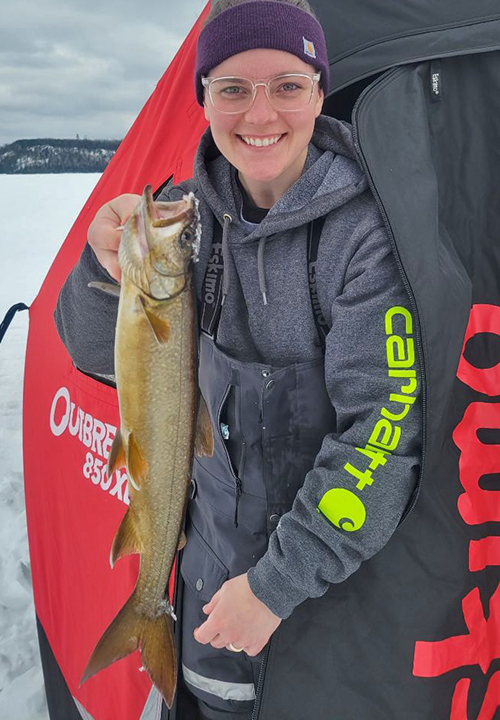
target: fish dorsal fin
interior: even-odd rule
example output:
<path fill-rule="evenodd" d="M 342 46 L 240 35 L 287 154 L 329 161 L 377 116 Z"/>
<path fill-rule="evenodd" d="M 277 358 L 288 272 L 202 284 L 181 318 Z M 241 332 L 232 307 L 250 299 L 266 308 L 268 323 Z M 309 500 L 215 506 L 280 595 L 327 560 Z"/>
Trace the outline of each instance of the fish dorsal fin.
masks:
<path fill-rule="evenodd" d="M 106 472 L 109 479 L 115 470 L 121 467 L 126 467 L 126 458 L 120 429 L 118 429 L 112 444 L 108 459 Z"/>
<path fill-rule="evenodd" d="M 140 297 L 141 304 L 148 319 L 152 330 L 157 340 L 161 344 L 166 344 L 170 336 L 170 324 L 168 320 L 157 316 L 154 312 L 145 305 L 144 300 Z"/>
<path fill-rule="evenodd" d="M 200 391 L 199 396 L 199 400 L 197 418 L 195 440 L 195 450 L 197 455 L 201 457 L 205 456 L 212 457 L 214 453 L 214 437 L 209 412 L 205 401 Z"/>
<path fill-rule="evenodd" d="M 112 544 L 110 556 L 110 564 L 112 568 L 117 560 L 126 555 L 130 554 L 143 553 L 144 549 L 143 544 L 139 536 L 136 518 L 132 506 L 130 506 L 122 520 Z"/>
<path fill-rule="evenodd" d="M 135 489 L 139 491 L 147 478 L 148 470 L 148 463 L 145 459 L 136 440 L 134 435 L 131 433 L 128 438 L 127 457 L 127 468 L 129 481 Z"/>

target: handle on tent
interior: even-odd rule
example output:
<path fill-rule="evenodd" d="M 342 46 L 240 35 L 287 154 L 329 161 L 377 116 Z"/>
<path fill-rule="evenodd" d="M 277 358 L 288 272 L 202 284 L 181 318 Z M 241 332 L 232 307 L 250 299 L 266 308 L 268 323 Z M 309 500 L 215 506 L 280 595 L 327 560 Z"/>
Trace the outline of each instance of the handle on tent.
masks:
<path fill-rule="evenodd" d="M 7 312 L 0 326 L 0 343 L 1 343 L 6 332 L 15 315 L 19 311 L 28 310 L 29 308 L 26 304 L 22 303 L 17 303 L 10 308 Z"/>

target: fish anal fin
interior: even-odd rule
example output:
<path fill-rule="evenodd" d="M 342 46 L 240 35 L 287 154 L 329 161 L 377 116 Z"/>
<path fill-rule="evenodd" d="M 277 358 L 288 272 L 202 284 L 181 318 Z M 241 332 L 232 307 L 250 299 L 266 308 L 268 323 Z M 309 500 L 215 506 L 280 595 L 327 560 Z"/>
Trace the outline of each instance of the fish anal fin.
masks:
<path fill-rule="evenodd" d="M 116 297 L 120 297 L 120 285 L 116 285 L 99 281 L 93 281 L 88 283 L 88 287 L 92 288 L 97 289 L 105 293 Z"/>
<path fill-rule="evenodd" d="M 106 471 L 108 479 L 109 479 L 115 470 L 121 467 L 126 467 L 126 456 L 120 429 L 118 429 L 113 440 L 108 459 Z"/>
<path fill-rule="evenodd" d="M 142 298 L 140 298 L 141 303 L 152 330 L 159 344 L 165 344 L 168 342 L 170 335 L 170 324 L 168 319 L 159 317 L 149 308 L 146 305 Z"/>
<path fill-rule="evenodd" d="M 197 455 L 201 457 L 204 456 L 212 457 L 214 453 L 214 439 L 212 425 L 206 403 L 200 391 L 196 425 L 195 438 L 195 450 Z"/>
<path fill-rule="evenodd" d="M 116 561 L 122 557 L 129 554 L 135 554 L 144 552 L 144 547 L 139 535 L 137 523 L 135 515 L 131 506 L 129 506 L 128 510 L 123 518 L 113 541 L 110 556 L 110 564 L 112 568 Z"/>
<path fill-rule="evenodd" d="M 128 438 L 127 468 L 129 481 L 136 490 L 140 490 L 148 475 L 148 463 L 145 459 L 136 440 L 135 436 L 131 433 Z"/>

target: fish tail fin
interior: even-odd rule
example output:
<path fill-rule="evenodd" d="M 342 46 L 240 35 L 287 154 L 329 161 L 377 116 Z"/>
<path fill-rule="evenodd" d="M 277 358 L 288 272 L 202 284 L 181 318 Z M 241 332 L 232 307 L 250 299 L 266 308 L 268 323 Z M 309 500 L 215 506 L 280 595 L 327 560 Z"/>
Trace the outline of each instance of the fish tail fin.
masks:
<path fill-rule="evenodd" d="M 154 684 L 162 694 L 169 709 L 172 707 L 176 688 L 177 674 L 177 664 L 172 629 L 172 620 L 168 615 L 162 614 L 159 618 L 149 619 L 141 635 L 141 655 L 144 666 Z"/>
<path fill-rule="evenodd" d="M 106 630 L 93 651 L 81 678 L 80 685 L 94 675 L 114 662 L 129 655 L 140 648 L 143 664 L 155 685 L 162 694 L 169 708 L 171 708 L 176 688 L 177 668 L 172 629 L 172 619 L 164 613 L 154 619 L 138 613 L 135 609 L 135 592 L 117 615 Z"/>

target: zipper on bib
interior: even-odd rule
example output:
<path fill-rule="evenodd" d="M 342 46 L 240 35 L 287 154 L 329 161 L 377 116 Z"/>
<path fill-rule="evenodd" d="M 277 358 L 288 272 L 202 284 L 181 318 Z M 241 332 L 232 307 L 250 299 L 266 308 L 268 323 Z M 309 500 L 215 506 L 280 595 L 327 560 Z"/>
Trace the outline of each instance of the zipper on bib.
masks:
<path fill-rule="evenodd" d="M 400 275 L 408 295 L 416 323 L 417 332 L 415 339 L 419 357 L 422 376 L 422 413 L 423 417 L 422 434 L 422 460 L 419 481 L 411 502 L 400 521 L 398 527 L 404 522 L 417 502 L 424 472 L 427 441 L 426 413 L 427 409 L 427 391 L 425 371 L 425 367 L 420 320 L 414 294 L 403 266 L 397 244 L 389 222 L 387 214 L 376 188 L 367 163 L 360 145 L 356 120 L 356 114 L 361 103 L 364 99 L 366 94 L 386 78 L 388 74 L 384 74 L 379 82 L 375 82 L 363 91 L 354 105 L 352 116 L 353 138 L 356 152 L 381 215 L 390 238 L 392 249 Z M 391 71 L 396 73 L 398 69 Z"/>
<path fill-rule="evenodd" d="M 252 716 L 251 720 L 258 720 L 260 709 L 262 691 L 264 680 L 268 659 L 270 649 L 270 645 L 272 641 L 272 636 L 266 647 L 264 655 L 262 659 L 260 668 L 258 681 L 256 689 L 256 694 Z"/>
<path fill-rule="evenodd" d="M 224 393 L 217 415 L 217 423 L 219 434 L 222 439 L 224 450 L 226 457 L 227 464 L 235 483 L 235 506 L 234 523 L 235 527 L 238 527 L 238 515 L 239 505 L 242 494 L 242 479 L 246 456 L 246 445 L 245 440 L 241 442 L 241 457 L 237 475 L 235 471 L 226 445 L 224 436 L 221 430 L 221 418 L 222 412 L 231 388 L 237 387 L 235 385 L 229 384 Z M 230 430 L 228 427 L 228 433 Z"/>

